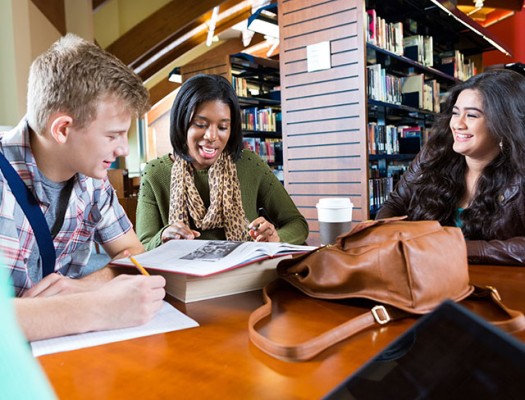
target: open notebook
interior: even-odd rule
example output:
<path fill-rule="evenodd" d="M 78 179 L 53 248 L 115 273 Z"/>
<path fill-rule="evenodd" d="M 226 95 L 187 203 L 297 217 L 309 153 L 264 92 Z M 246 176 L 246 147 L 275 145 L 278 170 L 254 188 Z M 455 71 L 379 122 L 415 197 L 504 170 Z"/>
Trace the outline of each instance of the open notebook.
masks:
<path fill-rule="evenodd" d="M 510 335 L 495 327 L 463 307 L 450 301 L 446 301 L 432 313 L 422 318 L 408 331 L 342 383 L 325 397 L 326 400 L 359 399 L 448 399 L 525 399 L 525 345 Z"/>

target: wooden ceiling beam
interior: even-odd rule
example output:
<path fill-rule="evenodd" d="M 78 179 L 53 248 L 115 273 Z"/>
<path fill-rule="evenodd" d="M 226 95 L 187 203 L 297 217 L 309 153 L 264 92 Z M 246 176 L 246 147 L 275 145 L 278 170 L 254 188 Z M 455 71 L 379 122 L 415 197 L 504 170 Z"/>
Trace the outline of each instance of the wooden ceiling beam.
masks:
<path fill-rule="evenodd" d="M 67 31 L 66 27 L 65 6 L 64 0 L 32 0 L 32 2 L 45 16 L 58 31 L 63 35 L 65 35 Z"/>
<path fill-rule="evenodd" d="M 183 28 L 177 32 L 177 34 L 169 37 L 161 43 L 158 44 L 145 53 L 144 55 L 128 65 L 132 68 L 136 69 L 140 68 L 143 64 L 148 62 L 152 58 L 157 56 L 158 53 L 164 49 L 172 42 L 177 39 L 173 36 L 179 37 L 183 36 L 190 32 L 194 29 L 201 25 L 204 22 L 200 19 L 193 21 Z M 211 12 L 204 14 L 205 17 L 207 15 L 211 16 Z"/>
<path fill-rule="evenodd" d="M 149 60 L 154 57 L 167 46 L 178 38 L 186 34 L 194 29 L 210 20 L 212 15 L 212 10 L 210 10 L 198 18 L 192 21 L 175 33 L 166 37 L 163 41 L 158 43 L 148 51 L 140 58 L 129 64 L 130 68 L 136 69 Z M 239 4 L 243 0 L 228 0 L 220 5 L 220 14 Z M 244 12 L 246 8 L 241 11 Z"/>
<path fill-rule="evenodd" d="M 207 31 L 203 31 L 168 52 L 160 57 L 151 64 L 139 72 L 139 76 L 144 80 L 148 79 L 174 60 L 178 58 L 198 45 L 206 41 L 207 35 Z M 223 19 L 216 25 L 215 34 L 219 34 L 232 27 L 238 23 L 248 18 L 251 13 L 251 9 L 249 6 L 228 17 L 227 19 Z"/>
<path fill-rule="evenodd" d="M 164 43 L 169 38 L 175 36 L 194 21 L 197 20 L 216 6 L 221 4 L 224 0 L 202 0 L 198 1 L 178 0 L 173 0 L 139 23 L 106 48 L 110 52 L 115 55 L 129 66 L 134 63 L 146 54 L 160 43 Z"/>
<path fill-rule="evenodd" d="M 156 104 L 175 90 L 182 85 L 181 84 L 169 81 L 170 80 L 166 79 L 156 84 L 156 85 L 149 89 L 150 98 L 150 102 L 153 106 Z"/>
<path fill-rule="evenodd" d="M 110 0 L 92 0 L 92 9 L 94 12 L 96 11 L 106 3 Z"/>

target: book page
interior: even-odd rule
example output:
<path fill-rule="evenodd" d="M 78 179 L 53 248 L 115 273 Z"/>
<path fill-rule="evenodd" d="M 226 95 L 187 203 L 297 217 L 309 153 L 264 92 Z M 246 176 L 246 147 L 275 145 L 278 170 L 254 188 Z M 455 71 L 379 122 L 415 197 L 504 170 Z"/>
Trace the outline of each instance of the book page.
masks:
<path fill-rule="evenodd" d="M 259 260 L 271 257 L 296 253 L 303 253 L 317 248 L 313 246 L 304 246 L 273 242 L 241 242 L 214 240 L 172 240 L 148 252 L 133 256 L 143 267 L 161 271 L 165 271 L 200 276 L 205 276 Z M 111 261 L 112 265 L 135 267 L 128 258 Z"/>
<path fill-rule="evenodd" d="M 163 306 L 151 321 L 143 325 L 134 327 L 111 330 L 91 332 L 35 341 L 30 343 L 33 355 L 37 357 L 42 355 L 72 350 L 141 337 L 200 326 L 197 322 L 187 316 L 165 301 Z"/>

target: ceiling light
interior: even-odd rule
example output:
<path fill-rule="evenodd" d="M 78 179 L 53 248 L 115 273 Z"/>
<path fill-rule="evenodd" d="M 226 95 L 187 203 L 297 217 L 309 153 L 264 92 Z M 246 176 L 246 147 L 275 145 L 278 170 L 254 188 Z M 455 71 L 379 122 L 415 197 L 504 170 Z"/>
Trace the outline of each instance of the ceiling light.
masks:
<path fill-rule="evenodd" d="M 180 67 L 175 67 L 169 74 L 168 80 L 171 82 L 178 83 L 182 83 L 182 79 Z"/>
<path fill-rule="evenodd" d="M 213 8 L 213 9 L 208 28 L 208 32 L 207 37 L 206 44 L 209 48 L 212 45 L 216 23 L 218 18 L 219 12 L 219 6 L 217 6 Z"/>

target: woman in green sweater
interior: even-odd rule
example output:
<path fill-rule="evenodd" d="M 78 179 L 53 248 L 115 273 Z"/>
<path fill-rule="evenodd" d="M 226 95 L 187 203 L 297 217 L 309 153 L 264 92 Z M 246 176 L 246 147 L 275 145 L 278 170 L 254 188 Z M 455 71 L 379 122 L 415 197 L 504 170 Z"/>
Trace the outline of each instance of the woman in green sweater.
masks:
<path fill-rule="evenodd" d="M 174 152 L 147 163 L 142 176 L 138 203 L 136 231 L 140 239 L 148 251 L 171 239 L 209 239 L 244 241 L 251 240 L 303 244 L 308 236 L 308 227 L 305 219 L 300 213 L 285 189 L 264 161 L 256 154 L 243 148 L 240 107 L 235 93 L 229 82 L 221 76 L 200 74 L 188 79 L 181 87 L 172 106 L 170 117 L 170 137 Z M 258 215 L 258 208 L 265 208 L 268 219 Z"/>

